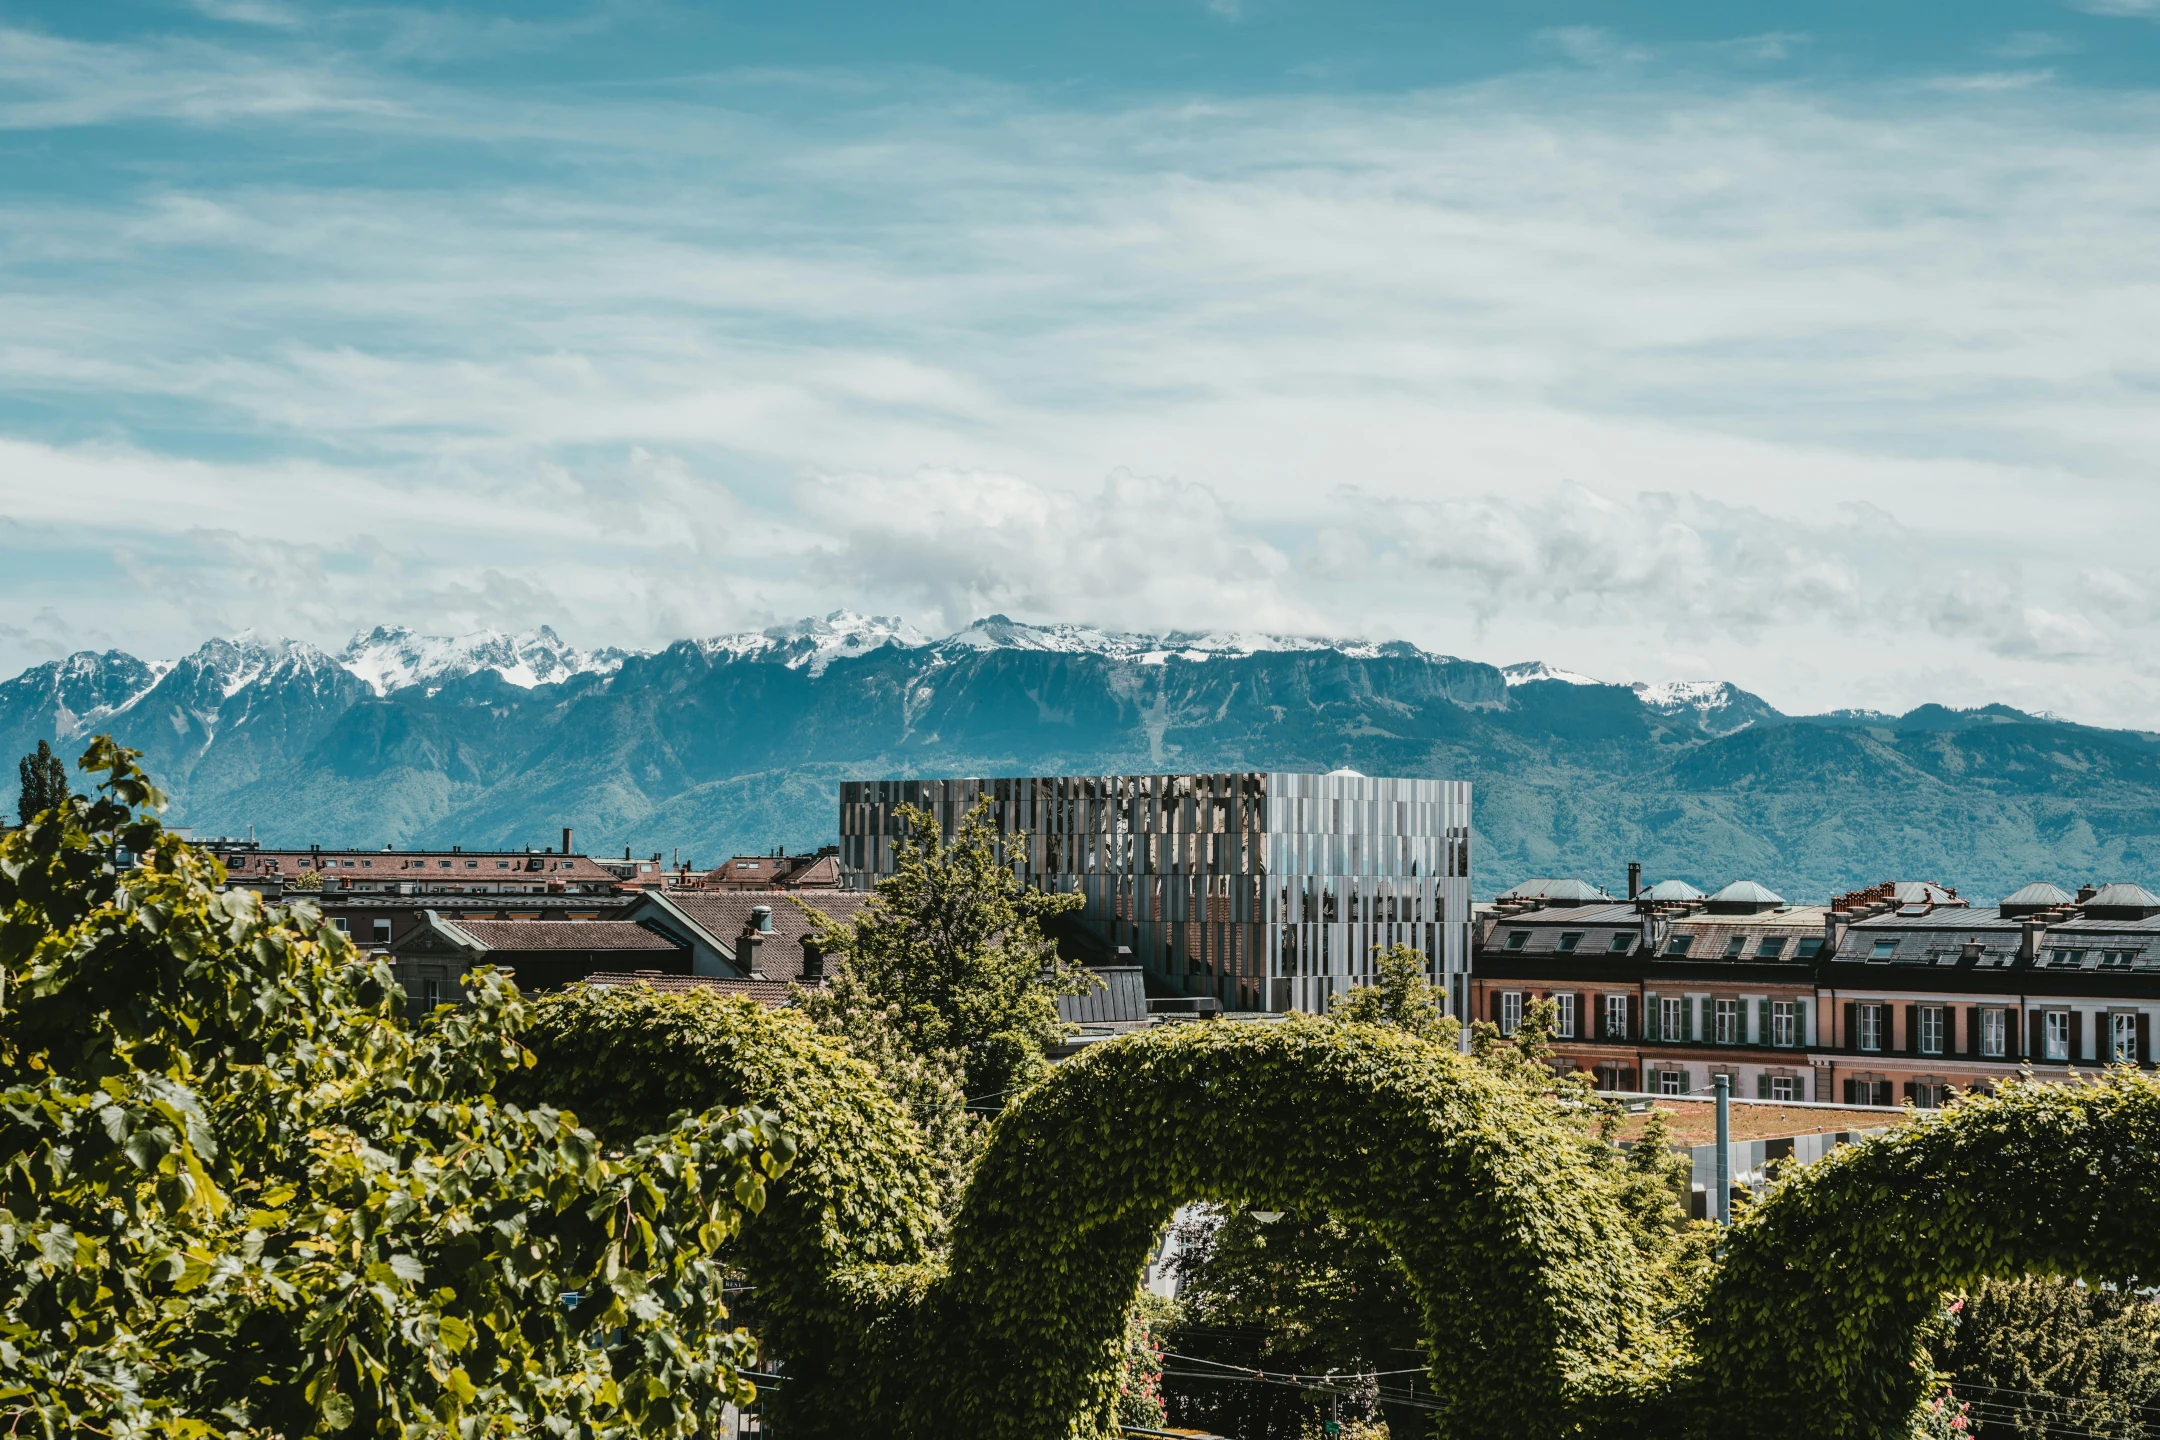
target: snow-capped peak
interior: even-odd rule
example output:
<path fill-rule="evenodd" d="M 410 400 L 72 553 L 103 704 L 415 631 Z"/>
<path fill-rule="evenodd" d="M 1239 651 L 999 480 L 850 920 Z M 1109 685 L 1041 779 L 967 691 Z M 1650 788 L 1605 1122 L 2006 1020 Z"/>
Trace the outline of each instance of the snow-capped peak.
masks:
<path fill-rule="evenodd" d="M 1575 672 L 1556 668 L 1541 660 L 1519 663 L 1501 667 L 1501 672 L 1507 685 L 1511 687 L 1532 682 L 1553 681 L 1576 685 L 1600 685 L 1606 682 Z"/>
<path fill-rule="evenodd" d="M 1738 692 L 1729 682 L 1709 681 L 1669 681 L 1652 683 L 1637 682 L 1633 687 L 1645 704 L 1660 711 L 1670 711 L 1685 707 L 1714 708 L 1729 704 Z"/>
<path fill-rule="evenodd" d="M 1388 647 L 1367 641 L 1244 631 L 1138 633 L 1103 630 L 1097 627 L 1068 624 L 1038 626 L 1015 621 L 1003 615 L 991 615 L 948 637 L 939 646 L 982 650 L 1011 649 L 1097 655 L 1147 664 L 1161 664 L 1173 657 L 1193 662 L 1219 657 L 1240 658 L 1257 653 L 1331 650 L 1356 657 L 1371 658 Z"/>
<path fill-rule="evenodd" d="M 867 654 L 889 645 L 910 650 L 930 645 L 930 636 L 898 617 L 864 616 L 848 610 L 834 610 L 823 619 L 809 618 L 756 631 L 710 638 L 699 643 L 708 654 L 726 654 L 735 658 L 777 661 L 791 668 L 805 668 L 819 676 L 833 660 Z"/>
<path fill-rule="evenodd" d="M 586 654 L 567 644 L 548 626 L 514 636 L 490 629 L 454 637 L 422 636 L 403 626 L 379 626 L 354 638 L 339 655 L 338 661 L 379 695 L 416 685 L 442 683 L 492 668 L 508 683 L 523 688 L 558 683 L 580 673 L 610 673 L 619 668 L 626 652 L 610 648 Z"/>

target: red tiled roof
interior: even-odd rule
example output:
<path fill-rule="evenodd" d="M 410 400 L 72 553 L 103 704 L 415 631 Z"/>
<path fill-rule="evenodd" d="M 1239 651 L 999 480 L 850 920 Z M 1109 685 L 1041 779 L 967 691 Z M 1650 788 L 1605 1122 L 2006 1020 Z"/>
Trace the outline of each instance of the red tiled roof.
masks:
<path fill-rule="evenodd" d="M 521 951 L 569 950 L 582 951 L 675 951 L 680 948 L 662 936 L 633 923 L 616 920 L 513 920 L 455 919 L 449 922 L 492 950 Z"/>
<path fill-rule="evenodd" d="M 649 971 L 639 972 L 597 972 L 585 977 L 580 984 L 615 987 L 647 986 L 660 993 L 691 993 L 707 991 L 726 997 L 743 997 L 768 1008 L 781 1008 L 789 1002 L 789 985 L 783 981 L 738 979 L 704 976 L 663 974 Z"/>
<path fill-rule="evenodd" d="M 863 892 L 800 892 L 743 890 L 735 891 L 668 891 L 667 900 L 733 951 L 754 907 L 762 905 L 771 908 L 773 929 L 760 945 L 759 968 L 774 979 L 797 979 L 801 972 L 801 941 L 811 928 L 803 906 L 841 923 L 849 921 L 871 897 Z"/>

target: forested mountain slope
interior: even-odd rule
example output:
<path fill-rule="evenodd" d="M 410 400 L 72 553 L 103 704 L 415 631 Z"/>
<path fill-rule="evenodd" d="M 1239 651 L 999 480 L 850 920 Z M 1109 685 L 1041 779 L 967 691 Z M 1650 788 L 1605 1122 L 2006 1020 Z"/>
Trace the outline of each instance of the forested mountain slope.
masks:
<path fill-rule="evenodd" d="M 2148 735 L 2076 726 L 2005 709 L 1789 718 L 1733 686 L 1610 687 L 1430 654 L 1411 647 L 1197 637 L 1135 637 L 993 620 L 936 643 L 898 623 L 840 616 L 752 636 L 676 644 L 656 653 L 580 655 L 547 632 L 440 642 L 377 629 L 337 656 L 292 641 L 218 640 L 174 664 L 150 664 L 117 651 L 68 657 L 0 684 L 0 755 L 109 730 L 142 751 L 175 796 L 178 823 L 286 843 L 540 845 L 571 824 L 584 848 L 674 851 L 708 862 L 727 851 L 810 846 L 833 839 L 836 783 L 850 777 L 1288 768 L 1459 778 L 1476 784 L 1478 893 L 1533 875 L 1580 875 L 1616 888 L 1629 858 L 1704 886 L 1756 877 L 1798 901 L 1890 877 L 1940 879 L 1979 896 L 2000 895 L 2032 878 L 2160 880 L 2160 746 Z"/>

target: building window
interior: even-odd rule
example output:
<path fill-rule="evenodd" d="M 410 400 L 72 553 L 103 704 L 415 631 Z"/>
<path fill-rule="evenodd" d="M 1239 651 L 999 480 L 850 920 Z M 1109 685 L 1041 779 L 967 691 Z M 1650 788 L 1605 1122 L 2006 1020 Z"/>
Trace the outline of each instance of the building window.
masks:
<path fill-rule="evenodd" d="M 1576 1037 L 1576 1016 L 1577 998 L 1575 994 L 1563 992 L 1554 996 L 1556 1006 L 1555 1037 L 1571 1039 Z"/>
<path fill-rule="evenodd" d="M 1794 958 L 1802 960 L 1814 959 L 1818 957 L 1825 941 L 1820 937 L 1808 937 L 1800 940 Z"/>
<path fill-rule="evenodd" d="M 1512 1035 L 1520 1026 L 1522 1021 L 1524 997 L 1522 992 L 1502 992 L 1500 999 L 1500 1027 L 1503 1035 Z"/>
<path fill-rule="evenodd" d="M 1889 959 L 1895 952 L 1899 942 L 1895 939 L 1878 939 L 1873 942 L 1870 959 L 1877 960 Z"/>
<path fill-rule="evenodd" d="M 1662 998 L 1659 1003 L 1660 1038 L 1670 1041 L 1681 1041 L 1687 1039 L 1682 998 Z"/>
<path fill-rule="evenodd" d="M 1864 1052 L 1880 1052 L 1883 1048 L 1882 1024 L 1883 1008 L 1880 1004 L 1861 1004 L 1856 1007 L 1857 1049 Z"/>
<path fill-rule="evenodd" d="M 349 932 L 349 924 L 347 918 L 343 916 L 338 916 L 333 918 L 332 922 L 336 929 L 342 932 Z"/>
<path fill-rule="evenodd" d="M 1738 958 L 1743 952 L 1745 941 L 1744 936 L 1735 935 L 1729 938 L 1723 954 L 1723 958 Z"/>
<path fill-rule="evenodd" d="M 1919 1053 L 1926 1055 L 1939 1055 L 1943 1053 L 1944 1008 L 1939 1006 L 1923 1006 L 1918 1009 L 1919 1032 L 1918 1043 Z"/>
<path fill-rule="evenodd" d="M 2138 1016 L 2134 1013 L 2116 1013 L 2111 1016 L 2112 1059 L 2118 1063 L 2137 1064 Z"/>
<path fill-rule="evenodd" d="M 1614 934 L 1609 946 L 1609 952 L 1615 954 L 1626 953 L 1634 947 L 1636 937 L 1624 932 Z"/>
<path fill-rule="evenodd" d="M 1583 937 L 1583 932 L 1565 932 L 1560 935 L 1557 948 L 1560 953 L 1571 953 L 1575 951 Z"/>
<path fill-rule="evenodd" d="M 2001 1009 L 1989 1009 L 1981 1012 L 1980 1054 L 1985 1058 L 2005 1058 L 2007 1051 L 2007 1013 Z"/>
<path fill-rule="evenodd" d="M 2116 950 L 2103 952 L 2100 959 L 2101 968 L 2126 968 L 2131 966 L 2138 952 L 2133 950 Z"/>
<path fill-rule="evenodd" d="M 1715 1002 L 1715 1042 L 1722 1045 L 1740 1044 L 1740 1012 L 1738 1001 L 1720 999 Z"/>
<path fill-rule="evenodd" d="M 1526 930 L 1515 930 L 1510 932 L 1506 939 L 1505 948 L 1510 951 L 1519 951 L 1524 949 L 1530 937 L 1530 932 Z"/>
<path fill-rule="evenodd" d="M 378 918 L 372 921 L 372 937 L 374 942 L 386 944 L 391 940 L 392 923 L 389 919 Z"/>
<path fill-rule="evenodd" d="M 2049 1011 L 2044 1014 L 2043 1035 L 2043 1054 L 2045 1059 L 2053 1061 L 2067 1061 L 2070 1057 L 2070 1017 L 2067 1011 Z"/>
<path fill-rule="evenodd" d="M 1624 995 L 1607 995 L 1604 1000 L 1604 1034 L 1608 1039 L 1627 1039 L 1627 1019 L 1628 997 Z"/>
<path fill-rule="evenodd" d="M 1781 957 L 1786 941 L 1786 937 L 1764 937 L 1757 946 L 1756 959 L 1777 959 Z"/>
<path fill-rule="evenodd" d="M 1658 1092 L 1665 1095 L 1681 1095 L 1687 1092 L 1687 1079 L 1685 1070 L 1667 1069 L 1658 1073 Z"/>
<path fill-rule="evenodd" d="M 2054 950 L 2051 956 L 2051 965 L 2060 968 L 2081 968 L 2086 952 L 2082 950 Z"/>
<path fill-rule="evenodd" d="M 500 860 L 496 862 L 498 870 L 506 870 L 510 868 L 508 860 Z"/>
<path fill-rule="evenodd" d="M 1664 954 L 1669 957 L 1679 957 L 1687 955 L 1693 941 L 1693 935 L 1674 935 L 1669 938 Z"/>
<path fill-rule="evenodd" d="M 424 1003 L 430 1010 L 443 1004 L 443 982 L 437 978 L 427 978 L 423 984 Z"/>
<path fill-rule="evenodd" d="M 1931 1080 L 1917 1080 L 1909 1084 L 1910 1094 L 1917 1108 L 1926 1109 L 1940 1108 L 1947 1103 L 1950 1097 L 1950 1088 L 1947 1083 Z"/>
<path fill-rule="evenodd" d="M 1796 1002 L 1788 1000 L 1776 1000 L 1771 1003 L 1771 1042 L 1774 1046 L 1792 1048 L 1798 1044 L 1798 1008 Z"/>
<path fill-rule="evenodd" d="M 1770 1080 L 1770 1099 L 1782 1101 L 1794 1101 L 1803 1098 L 1799 1092 L 1800 1082 L 1792 1076 L 1773 1076 Z"/>

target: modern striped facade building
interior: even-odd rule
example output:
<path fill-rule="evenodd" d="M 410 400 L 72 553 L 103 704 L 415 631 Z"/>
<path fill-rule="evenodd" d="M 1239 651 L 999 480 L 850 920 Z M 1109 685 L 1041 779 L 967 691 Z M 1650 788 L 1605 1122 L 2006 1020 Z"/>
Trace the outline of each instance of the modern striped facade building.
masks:
<path fill-rule="evenodd" d="M 1000 834 L 1027 837 L 1010 852 L 1022 878 L 1042 889 L 1083 894 L 1080 922 L 1107 947 L 1127 947 L 1157 990 L 1217 998 L 1227 1010 L 1325 1011 L 1333 996 L 1369 979 L 1375 950 L 1400 942 L 1421 952 L 1457 1014 L 1467 1005 L 1471 910 L 1470 786 L 1466 782 L 1381 778 L 1341 771 L 1327 774 L 1270 772 L 844 782 L 840 798 L 840 862 L 848 885 L 865 889 L 893 871 L 900 806 L 924 808 L 951 834 L 960 817 L 985 797 Z"/>

